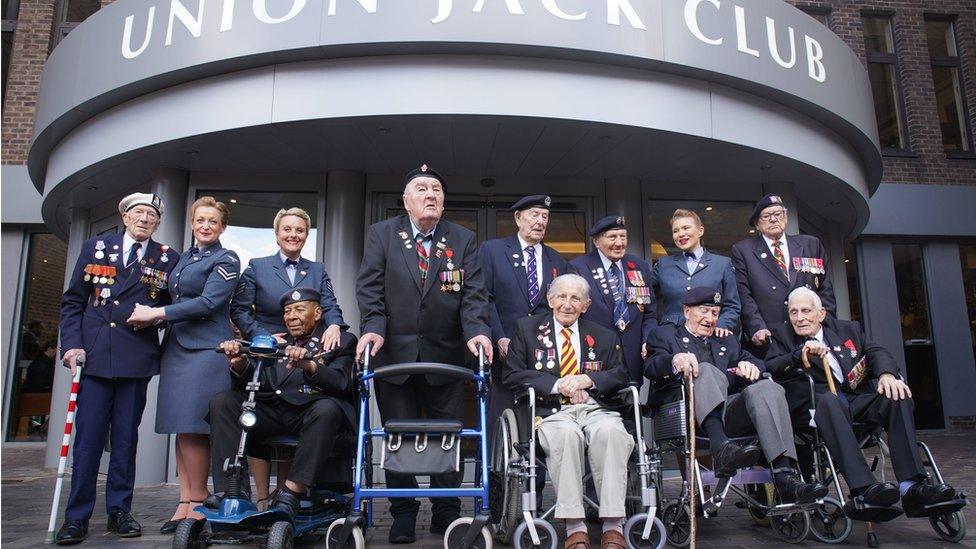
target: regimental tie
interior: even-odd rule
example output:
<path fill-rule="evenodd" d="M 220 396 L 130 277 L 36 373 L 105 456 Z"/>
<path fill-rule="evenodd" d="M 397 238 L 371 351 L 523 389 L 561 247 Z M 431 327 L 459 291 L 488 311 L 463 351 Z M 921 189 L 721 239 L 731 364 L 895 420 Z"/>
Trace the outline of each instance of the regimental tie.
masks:
<path fill-rule="evenodd" d="M 531 245 L 524 248 L 528 258 L 526 265 L 528 291 L 528 295 L 530 306 L 534 306 L 539 296 L 540 292 L 537 273 L 538 269 L 534 246 Z"/>
<path fill-rule="evenodd" d="M 789 280 L 789 271 L 788 266 L 786 262 L 785 256 L 782 250 L 782 241 L 776 240 L 778 241 L 773 242 L 773 256 L 776 262 L 782 271 L 788 282 Z"/>
<path fill-rule="evenodd" d="M 423 244 L 432 242 L 432 234 L 422 235 L 418 233 L 416 237 L 416 247 L 418 258 L 418 267 L 420 271 L 421 281 L 422 287 L 425 283 L 429 264 L 429 253 Z"/>
<path fill-rule="evenodd" d="M 577 374 L 579 369 L 579 364 L 572 343 L 572 331 L 568 328 L 563 328 L 561 332 L 563 339 L 560 354 L 560 377 L 564 377 Z"/>
<path fill-rule="evenodd" d="M 614 301 L 614 324 L 623 332 L 629 320 L 629 311 L 624 297 L 625 293 L 625 289 L 622 274 L 615 262 L 610 264 L 608 281 L 611 287 Z"/>

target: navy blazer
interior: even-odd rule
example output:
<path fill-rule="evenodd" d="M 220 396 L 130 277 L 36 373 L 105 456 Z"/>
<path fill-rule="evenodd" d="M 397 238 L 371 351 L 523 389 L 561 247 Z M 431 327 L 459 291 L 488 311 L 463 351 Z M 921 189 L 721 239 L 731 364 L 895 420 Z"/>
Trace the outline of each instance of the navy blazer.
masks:
<path fill-rule="evenodd" d="M 335 324 L 347 329 L 340 307 L 337 302 L 331 281 L 323 263 L 311 261 L 303 257 L 299 259 L 295 275 L 295 284 L 291 283 L 279 253 L 270 256 L 251 259 L 242 273 L 231 304 L 231 318 L 246 339 L 250 339 L 259 334 L 272 334 L 286 332 L 283 320 L 283 310 L 279 303 L 282 296 L 291 289 L 301 287 L 309 287 L 319 291 L 321 297 L 320 301 L 323 311 L 321 323 L 326 327 Z"/>
<path fill-rule="evenodd" d="M 234 339 L 230 321 L 230 301 L 236 287 L 240 269 L 238 256 L 234 251 L 223 248 L 219 241 L 202 251 L 192 254 L 192 249 L 182 254 L 170 278 L 169 290 L 174 303 L 165 307 L 166 318 L 170 325 L 169 337 L 174 337 L 184 348 L 192 350 L 215 349 L 221 342 Z"/>
<path fill-rule="evenodd" d="M 672 362 L 674 355 L 694 351 L 690 337 L 683 325 L 663 325 L 653 331 L 649 343 L 648 358 L 645 364 L 644 374 L 651 382 L 651 389 L 648 394 L 648 405 L 653 410 L 662 405 L 680 399 L 681 376 L 675 374 Z M 742 348 L 736 335 L 723 338 L 712 336 L 708 341 L 715 367 L 726 374 L 729 382 L 729 395 L 733 394 L 746 387 L 747 381 L 730 371 L 741 361 L 749 362 L 755 365 L 761 373 L 767 371 L 764 362 Z"/>
<path fill-rule="evenodd" d="M 639 272 L 644 284 L 649 290 L 649 303 L 642 305 L 635 303 L 628 303 L 629 316 L 630 320 L 620 337 L 623 349 L 623 357 L 631 381 L 640 381 L 643 361 L 641 354 L 641 345 L 647 342 L 651 332 L 657 326 L 656 305 L 653 289 L 650 285 L 652 278 L 651 269 L 647 262 L 628 252 L 620 261 L 622 267 L 625 287 L 632 287 L 627 271 L 635 270 Z M 613 315 L 614 305 L 612 293 L 606 284 L 606 275 L 598 249 L 594 250 L 569 262 L 569 271 L 580 275 L 589 282 L 591 302 L 589 309 L 583 314 L 583 318 L 615 331 L 619 331 L 615 324 Z"/>
<path fill-rule="evenodd" d="M 84 243 L 61 302 L 60 337 L 62 351 L 79 348 L 86 351 L 85 375 L 107 378 L 138 378 L 151 377 L 159 373 L 160 346 L 158 329 L 149 328 L 136 330 L 125 323 L 134 309 L 136 303 L 152 306 L 162 306 L 170 303 L 170 295 L 165 286 L 165 277 L 169 277 L 177 263 L 178 252 L 149 239 L 141 262 L 127 270 L 124 266 L 123 233 L 113 235 L 95 237 Z M 118 275 L 113 284 L 96 284 L 86 272 L 89 265 L 115 268 Z M 150 284 L 158 281 L 162 287 L 151 292 Z M 143 278 L 143 271 L 155 271 L 152 277 Z M 108 298 L 97 298 L 104 290 L 108 291 Z M 95 257 L 101 247 L 102 258 Z"/>
<path fill-rule="evenodd" d="M 836 314 L 836 305 L 829 274 L 829 265 L 827 253 L 818 238 L 807 235 L 786 236 L 790 257 L 790 278 L 788 282 L 761 234 L 753 238 L 740 241 L 733 246 L 731 257 L 742 307 L 742 320 L 744 335 L 747 339 L 762 329 L 772 330 L 780 325 L 788 324 L 787 297 L 793 289 L 804 286 L 816 292 L 820 297 L 824 306 L 832 316 Z M 807 258 L 822 260 L 823 267 L 822 272 L 814 272 L 805 267 L 798 271 L 794 268 L 794 259 Z"/>
<path fill-rule="evenodd" d="M 663 303 L 663 308 L 660 324 L 684 325 L 685 321 L 682 302 L 688 292 L 694 287 L 710 287 L 722 294 L 722 307 L 717 326 L 735 331 L 738 327 L 740 311 L 740 304 L 735 277 L 730 258 L 703 250 L 703 254 L 694 272 L 689 274 L 686 259 L 682 253 L 660 258 L 654 266 L 652 275 L 653 287 L 658 290 Z"/>
<path fill-rule="evenodd" d="M 565 260 L 557 251 L 542 243 L 542 257 L 537 259 L 539 268 L 542 273 L 542 283 L 538 300 L 534 305 L 530 306 L 528 294 L 528 284 L 523 252 L 516 234 L 508 237 L 485 241 L 481 246 L 480 257 L 486 287 L 491 304 L 489 310 L 491 317 L 492 340 L 497 342 L 500 338 L 513 338 L 516 321 L 522 317 L 548 313 L 549 309 L 546 293 L 554 278 L 566 273 L 567 265 Z"/>

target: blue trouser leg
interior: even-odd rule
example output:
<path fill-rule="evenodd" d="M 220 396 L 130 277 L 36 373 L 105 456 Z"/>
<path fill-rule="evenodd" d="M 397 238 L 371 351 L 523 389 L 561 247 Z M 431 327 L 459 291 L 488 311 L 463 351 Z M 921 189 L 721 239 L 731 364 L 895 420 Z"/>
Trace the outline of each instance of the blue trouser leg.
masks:
<path fill-rule="evenodd" d="M 115 380 L 115 391 L 111 417 L 111 449 L 106 488 L 106 509 L 108 513 L 118 510 L 127 512 L 131 510 L 131 505 L 135 476 L 138 430 L 146 402 L 146 390 L 150 378 L 121 378 Z"/>
<path fill-rule="evenodd" d="M 112 408 L 115 385 L 113 380 L 89 376 L 82 376 L 78 394 L 74 430 L 73 462 L 69 496 L 65 513 L 65 520 L 86 520 L 91 517 L 95 503 L 97 477 L 100 461 L 105 444 Z"/>

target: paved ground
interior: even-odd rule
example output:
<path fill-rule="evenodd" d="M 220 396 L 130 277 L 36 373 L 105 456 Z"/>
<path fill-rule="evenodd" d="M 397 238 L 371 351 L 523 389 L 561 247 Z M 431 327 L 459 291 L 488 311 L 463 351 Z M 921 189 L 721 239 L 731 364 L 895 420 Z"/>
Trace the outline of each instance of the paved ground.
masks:
<path fill-rule="evenodd" d="M 43 460 L 43 450 L 37 445 L 10 445 L 4 445 L 0 473 L 2 506 L 0 542 L 5 549 L 41 546 L 44 540 L 54 483 L 55 472 L 39 467 Z M 92 535 L 83 547 L 132 547 L 143 548 L 172 546 L 170 537 L 158 534 L 158 527 L 170 517 L 179 490 L 172 484 L 137 488 L 134 500 L 134 514 L 144 527 L 145 535 L 135 540 L 121 540 L 101 532 L 104 527 L 103 502 L 100 495 L 92 525 Z M 782 547 L 783 543 L 774 538 L 768 529 L 753 525 L 745 511 L 734 507 L 732 500 L 723 509 L 721 515 L 701 523 L 698 546 L 704 548 Z M 924 432 L 919 437 L 931 445 L 943 472 L 955 487 L 976 495 L 976 437 L 970 433 Z M 960 545 L 944 543 L 934 533 L 926 519 L 907 519 L 902 517 L 879 527 L 879 535 L 883 548 L 976 547 L 976 532 L 968 534 Z M 429 506 L 424 504 L 418 526 L 419 541 L 411 546 L 395 546 L 430 549 L 444 547 L 441 538 L 428 533 Z M 367 533 L 367 545 L 372 548 L 392 548 L 386 542 L 389 523 L 381 505 L 376 527 Z M 857 523 L 854 533 L 842 547 L 866 547 L 864 526 Z M 966 521 L 976 529 L 976 505 L 965 508 Z M 598 548 L 599 528 L 594 525 L 590 530 Z M 667 483 L 668 494 L 675 494 L 675 483 Z M 820 545 L 808 540 L 800 546 L 812 547 Z"/>

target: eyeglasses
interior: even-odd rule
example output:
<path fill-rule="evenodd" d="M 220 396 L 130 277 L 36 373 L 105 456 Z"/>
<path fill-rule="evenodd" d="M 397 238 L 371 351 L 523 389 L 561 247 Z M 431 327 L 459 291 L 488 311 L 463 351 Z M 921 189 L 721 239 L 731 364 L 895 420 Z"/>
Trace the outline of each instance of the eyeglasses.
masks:
<path fill-rule="evenodd" d="M 769 221 L 773 219 L 777 219 L 785 217 L 787 213 L 786 209 L 781 210 L 772 212 L 762 213 L 759 217 L 764 221 Z"/>

